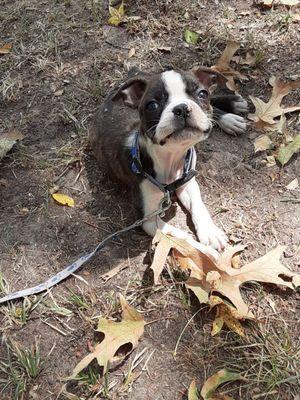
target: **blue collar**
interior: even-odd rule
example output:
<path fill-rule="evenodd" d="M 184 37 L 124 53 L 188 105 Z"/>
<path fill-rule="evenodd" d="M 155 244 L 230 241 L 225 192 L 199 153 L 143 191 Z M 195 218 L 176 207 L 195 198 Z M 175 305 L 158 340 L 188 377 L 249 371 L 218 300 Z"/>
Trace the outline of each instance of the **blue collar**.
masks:
<path fill-rule="evenodd" d="M 153 184 L 159 188 L 163 193 L 169 192 L 173 192 L 191 180 L 197 173 L 192 167 L 193 162 L 195 155 L 195 151 L 194 147 L 190 148 L 187 152 L 185 157 L 184 164 L 183 173 L 181 177 L 169 184 L 165 184 L 158 181 L 151 175 L 144 171 L 143 167 L 140 160 L 139 137 L 139 132 L 136 132 L 134 140 L 133 145 L 130 151 L 131 161 L 130 160 L 131 170 L 134 174 L 140 175 L 144 178 L 148 180 Z"/>

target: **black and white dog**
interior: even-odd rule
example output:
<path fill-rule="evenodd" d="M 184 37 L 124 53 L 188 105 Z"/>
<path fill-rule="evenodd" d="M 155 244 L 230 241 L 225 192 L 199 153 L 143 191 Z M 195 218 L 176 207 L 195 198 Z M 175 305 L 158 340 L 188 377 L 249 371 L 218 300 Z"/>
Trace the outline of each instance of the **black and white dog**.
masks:
<path fill-rule="evenodd" d="M 247 102 L 240 96 L 230 96 L 209 97 L 209 87 L 224 77 L 209 68 L 200 67 L 188 72 L 169 70 L 160 74 L 150 75 L 140 73 L 132 77 L 110 93 L 100 108 L 90 134 L 90 142 L 98 161 L 105 164 L 111 176 L 129 185 L 138 187 L 142 203 L 143 214 L 147 215 L 157 210 L 164 195 L 164 190 L 174 191 L 183 206 L 190 212 L 199 242 L 195 240 L 187 233 L 170 225 L 157 216 L 145 222 L 142 227 L 149 235 L 154 236 L 157 229 L 175 236 L 186 239 L 196 247 L 217 258 L 216 250 L 221 251 L 227 243 L 226 235 L 213 222 L 201 198 L 200 190 L 195 178 L 196 153 L 194 149 L 195 144 L 207 138 L 212 128 L 212 120 L 216 121 L 224 131 L 230 134 L 239 134 L 245 131 L 246 123 L 243 117 L 238 115 L 247 111 Z M 203 245 L 210 246 L 211 250 L 207 250 Z"/>

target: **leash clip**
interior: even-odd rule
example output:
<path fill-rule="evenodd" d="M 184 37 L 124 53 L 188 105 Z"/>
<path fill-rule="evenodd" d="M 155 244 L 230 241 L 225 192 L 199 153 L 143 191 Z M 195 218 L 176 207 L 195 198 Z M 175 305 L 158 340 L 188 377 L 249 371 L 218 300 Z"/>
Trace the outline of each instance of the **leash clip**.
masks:
<path fill-rule="evenodd" d="M 165 212 L 169 209 L 172 203 L 171 200 L 171 196 L 169 191 L 167 190 L 164 194 L 164 195 L 161 201 L 160 202 L 160 207 L 161 213 L 159 214 L 162 218 L 163 217 L 165 216 Z"/>

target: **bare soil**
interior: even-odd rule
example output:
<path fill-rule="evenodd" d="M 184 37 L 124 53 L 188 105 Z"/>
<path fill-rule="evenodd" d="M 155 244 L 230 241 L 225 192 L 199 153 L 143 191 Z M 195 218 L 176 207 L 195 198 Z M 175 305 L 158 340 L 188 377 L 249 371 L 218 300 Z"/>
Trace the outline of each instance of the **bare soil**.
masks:
<path fill-rule="evenodd" d="M 238 66 L 250 78 L 239 86 L 244 98 L 253 95 L 267 100 L 270 93 L 269 78 L 273 75 L 290 79 L 300 78 L 299 9 L 279 5 L 271 9 L 264 9 L 247 1 L 126 1 L 126 15 L 139 16 L 118 27 L 107 26 L 108 2 L 64 0 L 50 1 L 22 0 L 18 2 L 3 0 L 0 11 L 0 46 L 10 41 L 13 45 L 12 52 L 0 57 L 0 133 L 12 129 L 20 130 L 26 138 L 0 163 L 0 269 L 12 292 L 43 281 L 89 250 L 110 233 L 129 224 L 137 218 L 130 192 L 109 181 L 104 171 L 99 170 L 87 144 L 88 123 L 110 87 L 124 78 L 130 67 L 134 66 L 151 71 L 160 71 L 168 66 L 187 69 L 196 64 L 213 65 L 231 37 L 241 42 L 241 56 L 252 50 L 257 53 L 258 63 L 255 67 Z M 137 229 L 111 243 L 77 273 L 44 295 L 0 307 L 1 329 L 3 340 L 0 355 L 2 361 L 8 361 L 7 343 L 13 339 L 23 348 L 29 348 L 37 339 L 41 357 L 47 360 L 36 379 L 27 379 L 26 390 L 16 395 L 15 385 L 9 383 L 8 375 L 0 372 L 0 399 L 48 399 L 69 398 L 60 393 L 64 380 L 93 344 L 96 316 L 117 317 L 119 309 L 116 293 L 122 293 L 150 322 L 138 348 L 119 365 L 113 367 L 106 379 L 68 384 L 68 390 L 79 398 L 150 400 L 186 399 L 187 389 L 193 378 L 200 388 L 207 377 L 223 366 L 250 371 L 254 361 L 248 348 L 254 336 L 274 338 L 273 361 L 266 360 L 270 382 L 254 370 L 248 386 L 243 382 L 226 386 L 235 399 L 296 399 L 299 388 L 299 330 L 296 293 L 269 285 L 247 285 L 244 293 L 256 314 L 263 335 L 255 334 L 258 324 L 246 325 L 249 337 L 241 339 L 225 329 L 216 339 L 209 336 L 214 313 L 204 307 L 187 326 L 180 340 L 176 357 L 173 352 L 183 329 L 199 306 L 168 271 L 163 274 L 161 286 L 153 287 L 147 271 L 152 257 L 150 238 Z M 285 186 L 300 174 L 300 161 L 295 155 L 285 168 L 265 166 L 266 154 L 254 154 L 253 140 L 262 132 L 255 131 L 250 124 L 247 133 L 240 137 L 230 137 L 216 129 L 205 143 L 198 146 L 198 178 L 204 199 L 217 224 L 224 229 L 233 243 L 248 244 L 242 260 L 254 259 L 279 244 L 286 246 L 284 264 L 295 270 L 300 268 L 299 189 L 288 191 Z M 75 199 L 75 208 L 62 207 L 53 201 L 51 193 L 54 189 L 70 195 Z M 187 45 L 182 37 L 185 26 L 200 31 L 201 39 L 197 46 Z M 131 383 L 123 384 L 134 357 L 144 349 L 146 356 L 134 371 Z M 118 266 L 125 268 L 106 283 L 100 275 Z M 300 131 L 299 117 L 288 116 L 289 128 L 294 134 Z M 177 214 L 173 223 L 186 227 L 186 218 L 177 205 Z M 300 93 L 296 91 L 285 99 L 289 105 L 299 103 Z M 72 313 L 65 317 L 55 311 L 55 305 L 67 308 Z M 72 292 L 84 299 L 84 306 L 75 301 Z M 262 366 L 266 362 L 258 345 Z M 136 53 L 128 59 L 128 51 L 133 48 Z M 289 379 L 282 378 L 283 371 L 289 373 Z"/>

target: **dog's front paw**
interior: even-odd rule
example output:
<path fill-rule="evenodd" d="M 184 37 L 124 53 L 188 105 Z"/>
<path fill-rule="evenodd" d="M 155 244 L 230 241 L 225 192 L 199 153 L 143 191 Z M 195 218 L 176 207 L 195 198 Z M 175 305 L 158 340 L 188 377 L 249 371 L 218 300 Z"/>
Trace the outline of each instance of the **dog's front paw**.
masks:
<path fill-rule="evenodd" d="M 244 114 L 248 112 L 248 104 L 246 100 L 241 96 L 237 96 L 236 100 L 233 100 L 232 102 L 233 112 L 236 114 Z"/>
<path fill-rule="evenodd" d="M 225 113 L 227 114 L 222 115 L 218 122 L 222 130 L 223 130 L 227 133 L 235 136 L 244 133 L 246 129 L 246 123 L 245 119 L 241 116 L 235 114 L 229 113 Z"/>
<path fill-rule="evenodd" d="M 228 240 L 225 233 L 211 222 L 207 222 L 209 223 L 200 224 L 202 225 L 197 229 L 197 235 L 199 240 L 202 244 L 207 245 L 212 247 L 218 251 L 220 251 L 224 249 L 228 241 Z"/>

